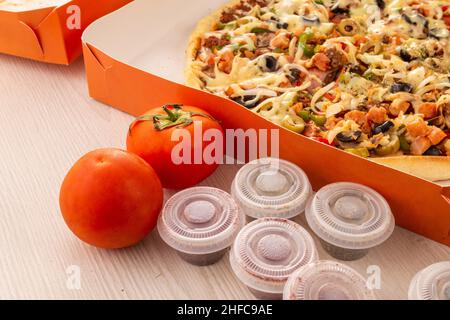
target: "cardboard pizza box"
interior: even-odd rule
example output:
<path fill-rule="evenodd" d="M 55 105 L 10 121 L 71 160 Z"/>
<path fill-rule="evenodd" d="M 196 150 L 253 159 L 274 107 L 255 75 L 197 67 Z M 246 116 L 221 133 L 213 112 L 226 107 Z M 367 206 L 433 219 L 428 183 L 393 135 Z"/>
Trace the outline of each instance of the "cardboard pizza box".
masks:
<path fill-rule="evenodd" d="M 4 53 L 50 63 L 68 65 L 82 53 L 81 36 L 85 28 L 96 19 L 117 9 L 130 2 L 132 0 L 72 0 L 1 0 L 0 5 L 0 53 Z"/>
<path fill-rule="evenodd" d="M 182 103 L 188 105 L 195 105 L 205 109 L 222 122 L 225 128 L 240 128 L 275 129 L 277 126 L 231 101 L 183 85 L 184 79 L 185 53 L 189 36 L 198 20 L 224 4 L 224 0 L 198 0 L 191 2 L 186 7 L 186 0 L 149 1 L 145 0 L 135 0 L 134 2 L 92 24 L 82 36 L 89 91 L 92 97 L 116 108 L 136 116 L 141 114 L 151 108 L 168 103 Z M 340 181 L 350 181 L 370 186 L 385 196 L 392 208 L 398 225 L 412 231 L 450 246 L 450 187 L 442 184 L 433 183 L 375 163 L 312 140 L 284 129 L 280 129 L 280 157 L 296 163 L 307 172 L 315 190 L 327 184 Z"/>

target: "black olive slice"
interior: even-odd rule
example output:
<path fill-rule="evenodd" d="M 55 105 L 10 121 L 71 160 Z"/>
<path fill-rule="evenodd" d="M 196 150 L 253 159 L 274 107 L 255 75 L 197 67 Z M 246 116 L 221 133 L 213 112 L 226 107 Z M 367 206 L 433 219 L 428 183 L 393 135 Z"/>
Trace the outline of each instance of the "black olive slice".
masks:
<path fill-rule="evenodd" d="M 264 57 L 263 67 L 263 71 L 273 72 L 277 71 L 278 67 L 278 62 L 276 58 L 272 56 L 269 55 Z"/>
<path fill-rule="evenodd" d="M 303 22 L 308 26 L 316 25 L 320 24 L 320 20 L 318 16 L 314 15 L 303 15 L 302 18 Z"/>
<path fill-rule="evenodd" d="M 384 10 L 386 5 L 384 0 L 376 0 L 376 3 L 378 7 L 382 10 Z"/>
<path fill-rule="evenodd" d="M 429 156 L 442 156 L 442 153 L 440 149 L 435 146 L 431 146 L 424 154 L 424 155 Z"/>
<path fill-rule="evenodd" d="M 288 29 L 289 25 L 289 24 L 285 22 L 285 23 L 278 22 L 277 24 L 277 28 L 280 29 Z"/>
<path fill-rule="evenodd" d="M 401 49 L 400 52 L 400 57 L 401 57 L 403 61 L 408 62 L 410 62 L 415 59 L 409 54 L 407 50 L 403 49 Z"/>
<path fill-rule="evenodd" d="M 404 92 L 411 93 L 413 88 L 410 84 L 402 82 L 398 82 L 394 84 L 393 84 L 390 89 L 391 93 Z"/>
<path fill-rule="evenodd" d="M 343 132 L 339 133 L 336 137 L 340 142 L 348 143 L 349 142 L 356 142 L 361 137 L 362 133 L 361 131 L 356 131 L 354 132 Z"/>
<path fill-rule="evenodd" d="M 258 105 L 259 101 L 257 99 L 256 101 L 249 104 L 248 102 L 256 99 L 256 96 L 254 95 L 249 95 L 243 97 L 241 96 L 233 98 L 231 99 L 234 101 L 248 109 L 250 109 L 254 108 Z"/>
<path fill-rule="evenodd" d="M 389 120 L 380 125 L 375 127 L 373 131 L 374 136 L 375 135 L 380 133 L 384 133 L 388 131 L 394 126 L 394 123 L 391 121 Z"/>
<path fill-rule="evenodd" d="M 347 8 L 340 8 L 339 6 L 335 8 L 330 11 L 334 13 L 335 14 L 340 14 L 345 15 L 350 13 L 350 10 Z"/>
<path fill-rule="evenodd" d="M 297 82 L 301 77 L 302 73 L 302 71 L 300 69 L 296 68 L 290 68 L 289 71 L 290 72 L 286 75 L 290 82 L 293 83 Z"/>
<path fill-rule="evenodd" d="M 429 34 L 429 21 L 422 15 L 418 13 L 415 13 L 411 15 L 407 15 L 406 13 L 402 13 L 401 15 L 402 19 L 412 26 L 416 26 L 421 25 L 423 28 L 423 34 L 424 34 L 426 38 Z"/>

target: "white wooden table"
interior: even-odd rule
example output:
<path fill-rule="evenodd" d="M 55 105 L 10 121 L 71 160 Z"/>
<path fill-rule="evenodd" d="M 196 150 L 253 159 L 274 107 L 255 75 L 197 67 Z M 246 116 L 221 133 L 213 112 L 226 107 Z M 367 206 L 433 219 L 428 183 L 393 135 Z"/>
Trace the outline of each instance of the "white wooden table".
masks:
<path fill-rule="evenodd" d="M 131 249 L 111 251 L 97 249 L 84 244 L 72 235 L 66 226 L 59 211 L 58 198 L 60 185 L 67 171 L 78 158 L 87 152 L 100 147 L 124 147 L 127 129 L 132 117 L 89 99 L 87 92 L 83 65 L 81 59 L 70 67 L 46 65 L 0 54 L 0 299 L 248 299 L 252 299 L 252 295 L 233 275 L 227 259 L 208 267 L 195 267 L 184 262 L 162 242 L 155 230 L 139 245 Z M 349 264 L 364 275 L 369 266 L 376 265 L 381 268 L 382 283 L 381 290 L 377 291 L 378 297 L 386 299 L 406 299 L 410 280 L 416 272 L 430 264 L 444 260 L 450 260 L 449 248 L 397 227 L 390 240 L 363 259 Z M 237 166 L 222 166 L 213 176 L 203 183 L 229 190 Z M 71 266 L 78 266 L 81 273 L 81 290 L 67 285 Z M 319 247 L 322 260 L 330 257 Z M 172 193 L 166 191 L 166 197 Z"/>

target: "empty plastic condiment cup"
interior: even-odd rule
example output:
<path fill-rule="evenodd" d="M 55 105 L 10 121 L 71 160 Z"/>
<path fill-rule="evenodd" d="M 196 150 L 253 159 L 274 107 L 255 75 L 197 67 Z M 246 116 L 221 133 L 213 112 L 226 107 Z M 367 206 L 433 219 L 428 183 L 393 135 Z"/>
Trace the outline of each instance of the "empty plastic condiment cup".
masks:
<path fill-rule="evenodd" d="M 253 161 L 241 168 L 233 181 L 231 193 L 233 197 L 250 220 L 265 217 L 274 217 L 290 219 L 304 212 L 308 200 L 312 193 L 312 189 L 307 176 L 299 167 L 287 161 L 274 158 L 266 158 Z"/>
<path fill-rule="evenodd" d="M 310 201 L 306 210 L 306 217 L 309 225 L 315 234 L 320 238 L 323 248 L 332 256 L 340 260 L 348 261 L 360 259 L 367 254 L 369 249 L 381 244 L 391 236 L 395 226 L 395 221 L 387 201 L 378 193 L 370 188 L 355 183 L 335 183 L 322 188 Z"/>
<path fill-rule="evenodd" d="M 283 299 L 286 300 L 374 300 L 373 290 L 368 289 L 365 279 L 355 270 L 343 264 L 332 261 L 317 261 L 302 267 L 296 271 L 289 277 L 284 290 Z"/>
<path fill-rule="evenodd" d="M 409 300 L 450 300 L 450 261 L 446 261 L 444 262 L 436 263 L 424 269 L 416 274 L 410 285 L 408 296 Z"/>
<path fill-rule="evenodd" d="M 167 244 L 176 250 L 183 259 L 194 265 L 210 265 L 220 260 L 232 244 L 236 236 L 245 223 L 245 215 L 239 210 L 237 205 L 229 194 L 219 189 L 207 187 L 195 187 L 177 193 L 167 201 L 158 220 L 158 230 L 161 237 Z"/>
<path fill-rule="evenodd" d="M 233 271 L 243 284 L 244 283 L 257 298 L 267 300 L 282 299 L 283 288 L 289 276 L 300 267 L 317 260 L 318 256 L 314 241 L 308 232 L 298 224 L 290 220 L 279 218 L 263 218 L 254 221 L 247 225 L 240 231 L 230 252 L 230 260 Z"/>

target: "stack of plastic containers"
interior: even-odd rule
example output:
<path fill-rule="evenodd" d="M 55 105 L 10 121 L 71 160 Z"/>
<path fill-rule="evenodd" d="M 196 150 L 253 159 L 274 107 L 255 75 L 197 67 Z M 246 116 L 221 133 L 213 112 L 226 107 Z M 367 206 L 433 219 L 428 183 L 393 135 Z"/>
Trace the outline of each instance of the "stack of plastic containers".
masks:
<path fill-rule="evenodd" d="M 352 183 L 337 183 L 326 186 L 314 195 L 307 175 L 297 166 L 287 161 L 271 158 L 252 161 L 240 169 L 232 183 L 231 195 L 215 188 L 199 187 L 181 191 L 168 200 L 158 221 L 158 230 L 163 240 L 178 252 L 183 259 L 195 265 L 207 265 L 217 262 L 231 246 L 230 261 L 232 269 L 237 277 L 259 299 L 282 299 L 296 300 L 325 300 L 329 299 L 350 300 L 365 300 L 374 298 L 373 292 L 367 288 L 364 278 L 351 268 L 340 263 L 329 261 L 318 261 L 318 254 L 313 238 L 302 226 L 290 220 L 305 212 L 308 224 L 320 240 L 325 250 L 332 256 L 340 260 L 356 260 L 366 255 L 370 248 L 379 245 L 389 238 L 394 229 L 395 222 L 388 203 L 382 196 L 370 188 Z M 415 282 L 414 288 L 421 288 L 431 281 L 422 274 Z M 444 277 L 447 282 L 438 295 L 448 297 L 450 289 L 447 272 Z M 250 223 L 244 227 L 246 218 Z M 422 289 L 411 289 L 411 293 Z"/>

